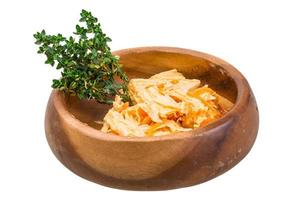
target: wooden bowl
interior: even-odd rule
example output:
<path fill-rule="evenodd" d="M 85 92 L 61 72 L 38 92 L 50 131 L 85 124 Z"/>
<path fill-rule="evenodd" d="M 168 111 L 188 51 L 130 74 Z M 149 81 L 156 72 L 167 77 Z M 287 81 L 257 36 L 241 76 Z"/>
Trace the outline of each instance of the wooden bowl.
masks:
<path fill-rule="evenodd" d="M 102 185 L 116 188 L 134 190 L 164 190 L 189 186 L 201 183 L 220 175 L 234 166 L 249 152 L 255 140 L 258 129 L 258 111 L 255 99 L 248 83 L 241 73 L 225 61 L 207 54 L 187 49 L 163 47 L 144 47 L 121 50 L 113 53 L 120 56 L 120 60 L 129 77 L 148 77 L 156 73 L 175 68 L 189 78 L 196 78 L 201 80 L 203 84 L 207 84 L 220 94 L 235 103 L 233 107 L 225 116 L 203 128 L 197 128 L 192 131 L 173 135 L 156 137 L 131 138 L 107 134 L 100 132 L 101 125 L 96 122 L 103 118 L 110 106 L 100 104 L 93 101 L 80 100 L 55 90 L 51 94 L 47 108 L 45 120 L 45 129 L 48 142 L 55 156 L 68 168 L 76 174 L 84 178 Z"/>

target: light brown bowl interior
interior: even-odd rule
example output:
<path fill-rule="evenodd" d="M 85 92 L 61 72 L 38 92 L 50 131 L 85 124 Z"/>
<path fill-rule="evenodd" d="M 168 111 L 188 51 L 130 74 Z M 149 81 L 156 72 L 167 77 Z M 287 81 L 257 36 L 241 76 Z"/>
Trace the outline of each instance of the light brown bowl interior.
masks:
<path fill-rule="evenodd" d="M 121 52 L 115 52 L 115 54 L 121 56 L 121 62 L 129 78 L 148 78 L 153 75 L 160 72 L 172 69 L 176 69 L 183 74 L 187 78 L 200 79 L 202 85 L 208 85 L 216 91 L 220 95 L 226 98 L 232 102 L 237 104 L 238 84 L 241 80 L 240 73 L 230 67 L 226 69 L 229 64 L 219 59 L 216 59 L 210 55 L 202 53 L 200 58 L 199 56 L 199 52 L 194 52 L 191 50 L 186 50 L 186 54 L 182 54 L 182 49 L 173 47 L 171 52 L 166 48 L 149 47 L 147 48 L 143 48 L 139 51 L 134 51 L 129 53 L 124 50 Z M 100 122 L 111 107 L 111 106 L 99 103 L 95 101 L 80 100 L 75 97 L 68 97 L 65 105 L 69 113 L 76 118 L 74 123 L 84 123 L 98 131 L 102 126 Z M 217 126 L 217 121 L 209 125 L 209 127 Z M 232 73 L 236 73 L 233 78 Z M 176 50 L 180 51 L 177 54 Z M 195 53 L 198 55 L 193 55 Z M 96 134 L 101 134 L 100 132 Z"/>

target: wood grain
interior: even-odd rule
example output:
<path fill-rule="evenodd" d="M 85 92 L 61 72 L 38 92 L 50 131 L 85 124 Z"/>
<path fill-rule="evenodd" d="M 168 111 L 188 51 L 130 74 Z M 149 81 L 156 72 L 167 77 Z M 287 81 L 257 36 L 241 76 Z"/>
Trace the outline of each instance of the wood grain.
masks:
<path fill-rule="evenodd" d="M 50 96 L 45 117 L 45 129 L 48 142 L 55 155 L 65 166 L 78 175 L 91 181 L 111 187 L 134 190 L 163 190 L 189 186 L 207 181 L 227 171 L 239 162 L 250 150 L 255 140 L 258 129 L 258 111 L 254 96 L 248 83 L 241 73 L 237 71 L 234 67 L 222 60 L 213 56 L 192 50 L 163 47 L 143 47 L 122 50 L 113 52 L 118 55 L 129 77 L 148 77 L 159 72 L 175 68 L 189 78 L 197 78 L 214 89 L 220 94 L 234 103 L 234 107 L 222 118 L 204 128 L 199 128 L 192 131 L 178 134 L 158 137 L 130 138 L 99 132 L 102 125 L 98 123 L 110 107 L 93 101 L 79 100 L 54 90 Z"/>

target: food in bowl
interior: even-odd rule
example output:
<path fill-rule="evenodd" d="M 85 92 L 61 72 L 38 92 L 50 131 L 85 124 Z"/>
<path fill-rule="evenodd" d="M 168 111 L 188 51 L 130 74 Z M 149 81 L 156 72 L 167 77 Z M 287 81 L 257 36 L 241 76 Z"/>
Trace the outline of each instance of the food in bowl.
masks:
<path fill-rule="evenodd" d="M 158 137 L 129 137 L 100 133 L 101 125 L 96 122 L 104 117 L 112 105 L 100 104 L 95 101 L 81 100 L 58 90 L 53 90 L 49 99 L 45 119 L 45 129 L 48 142 L 56 157 L 68 168 L 76 174 L 86 179 L 99 184 L 115 188 L 135 190 L 164 190 L 185 187 L 205 182 L 229 170 L 245 157 L 250 150 L 256 138 L 259 122 L 257 107 L 253 93 L 246 79 L 230 64 L 214 56 L 192 50 L 166 47 L 141 47 L 116 51 L 113 53 L 119 56 L 125 71 L 130 79 L 141 78 L 148 78 L 162 71 L 170 70 L 175 68 L 187 78 L 201 80 L 201 86 L 206 84 L 220 95 L 234 103 L 233 107 L 223 116 L 214 122 L 202 128 L 196 128 L 190 131 Z M 221 105 L 226 108 L 226 101 L 219 97 Z"/>
<path fill-rule="evenodd" d="M 56 157 L 69 169 L 79 176 L 99 184 L 116 188 L 136 190 L 164 190 L 185 187 L 205 182 L 227 171 L 245 157 L 250 150 L 256 138 L 258 127 L 258 111 L 254 96 L 248 83 L 241 73 L 228 63 L 214 56 L 188 49 L 164 47 L 143 47 L 116 51 L 112 53 L 106 43 L 110 40 L 101 30 L 96 18 L 92 16 L 90 12 L 82 11 L 80 22 L 86 22 L 87 27 L 76 25 L 75 37 L 66 38 L 61 35 L 46 35 L 45 31 L 35 34 L 36 42 L 39 46 L 39 53 L 44 53 L 47 57 L 46 63 L 53 65 L 62 70 L 62 77 L 53 81 L 53 90 L 50 96 L 45 117 L 45 130 L 48 143 Z M 175 69 L 188 78 L 202 80 L 199 86 L 190 90 L 191 92 L 201 88 L 212 91 L 203 86 L 207 85 L 218 93 L 213 93 L 221 107 L 225 109 L 224 115 L 213 123 L 203 128 L 194 128 L 193 123 L 185 127 L 193 129 L 182 134 L 173 134 L 160 137 L 127 137 L 101 133 L 101 125 L 96 122 L 103 118 L 113 103 L 120 104 L 121 110 L 139 104 L 130 93 L 129 77 L 133 79 L 148 78 L 160 72 Z M 175 102 L 181 102 L 175 98 Z"/>
<path fill-rule="evenodd" d="M 139 137 L 148 136 L 162 136 L 184 131 L 189 131 L 194 128 L 203 127 L 223 116 L 231 106 L 224 107 L 220 102 L 220 96 L 213 90 L 206 85 L 200 87 L 200 80 L 194 79 L 187 79 L 180 73 L 174 69 L 151 76 L 149 79 L 134 78 L 130 80 L 128 87 L 130 96 L 134 103 L 130 107 L 129 102 L 124 103 L 118 95 L 116 97 L 112 107 L 104 117 L 104 123 L 101 131 L 123 136 L 135 136 Z"/>

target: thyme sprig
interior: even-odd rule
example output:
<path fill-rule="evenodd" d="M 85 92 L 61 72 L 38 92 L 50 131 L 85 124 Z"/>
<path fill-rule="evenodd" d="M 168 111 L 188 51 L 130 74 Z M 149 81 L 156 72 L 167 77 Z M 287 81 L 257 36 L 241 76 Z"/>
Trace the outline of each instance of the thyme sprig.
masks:
<path fill-rule="evenodd" d="M 79 21 L 85 24 L 84 26 L 76 25 L 75 36 L 65 37 L 61 34 L 53 35 L 49 35 L 43 30 L 34 34 L 35 42 L 39 46 L 38 53 L 41 54 L 45 54 L 47 58 L 45 63 L 62 70 L 60 79 L 54 79 L 53 82 L 52 87 L 66 92 L 72 95 L 76 95 L 81 99 L 94 99 L 101 103 L 111 104 L 115 95 L 120 95 L 123 101 L 130 101 L 127 85 L 128 83 L 128 78 L 123 70 L 118 57 L 112 54 L 107 43 L 111 41 L 102 30 L 97 18 L 93 16 L 90 11 L 82 10 L 80 15 L 81 17 Z"/>

